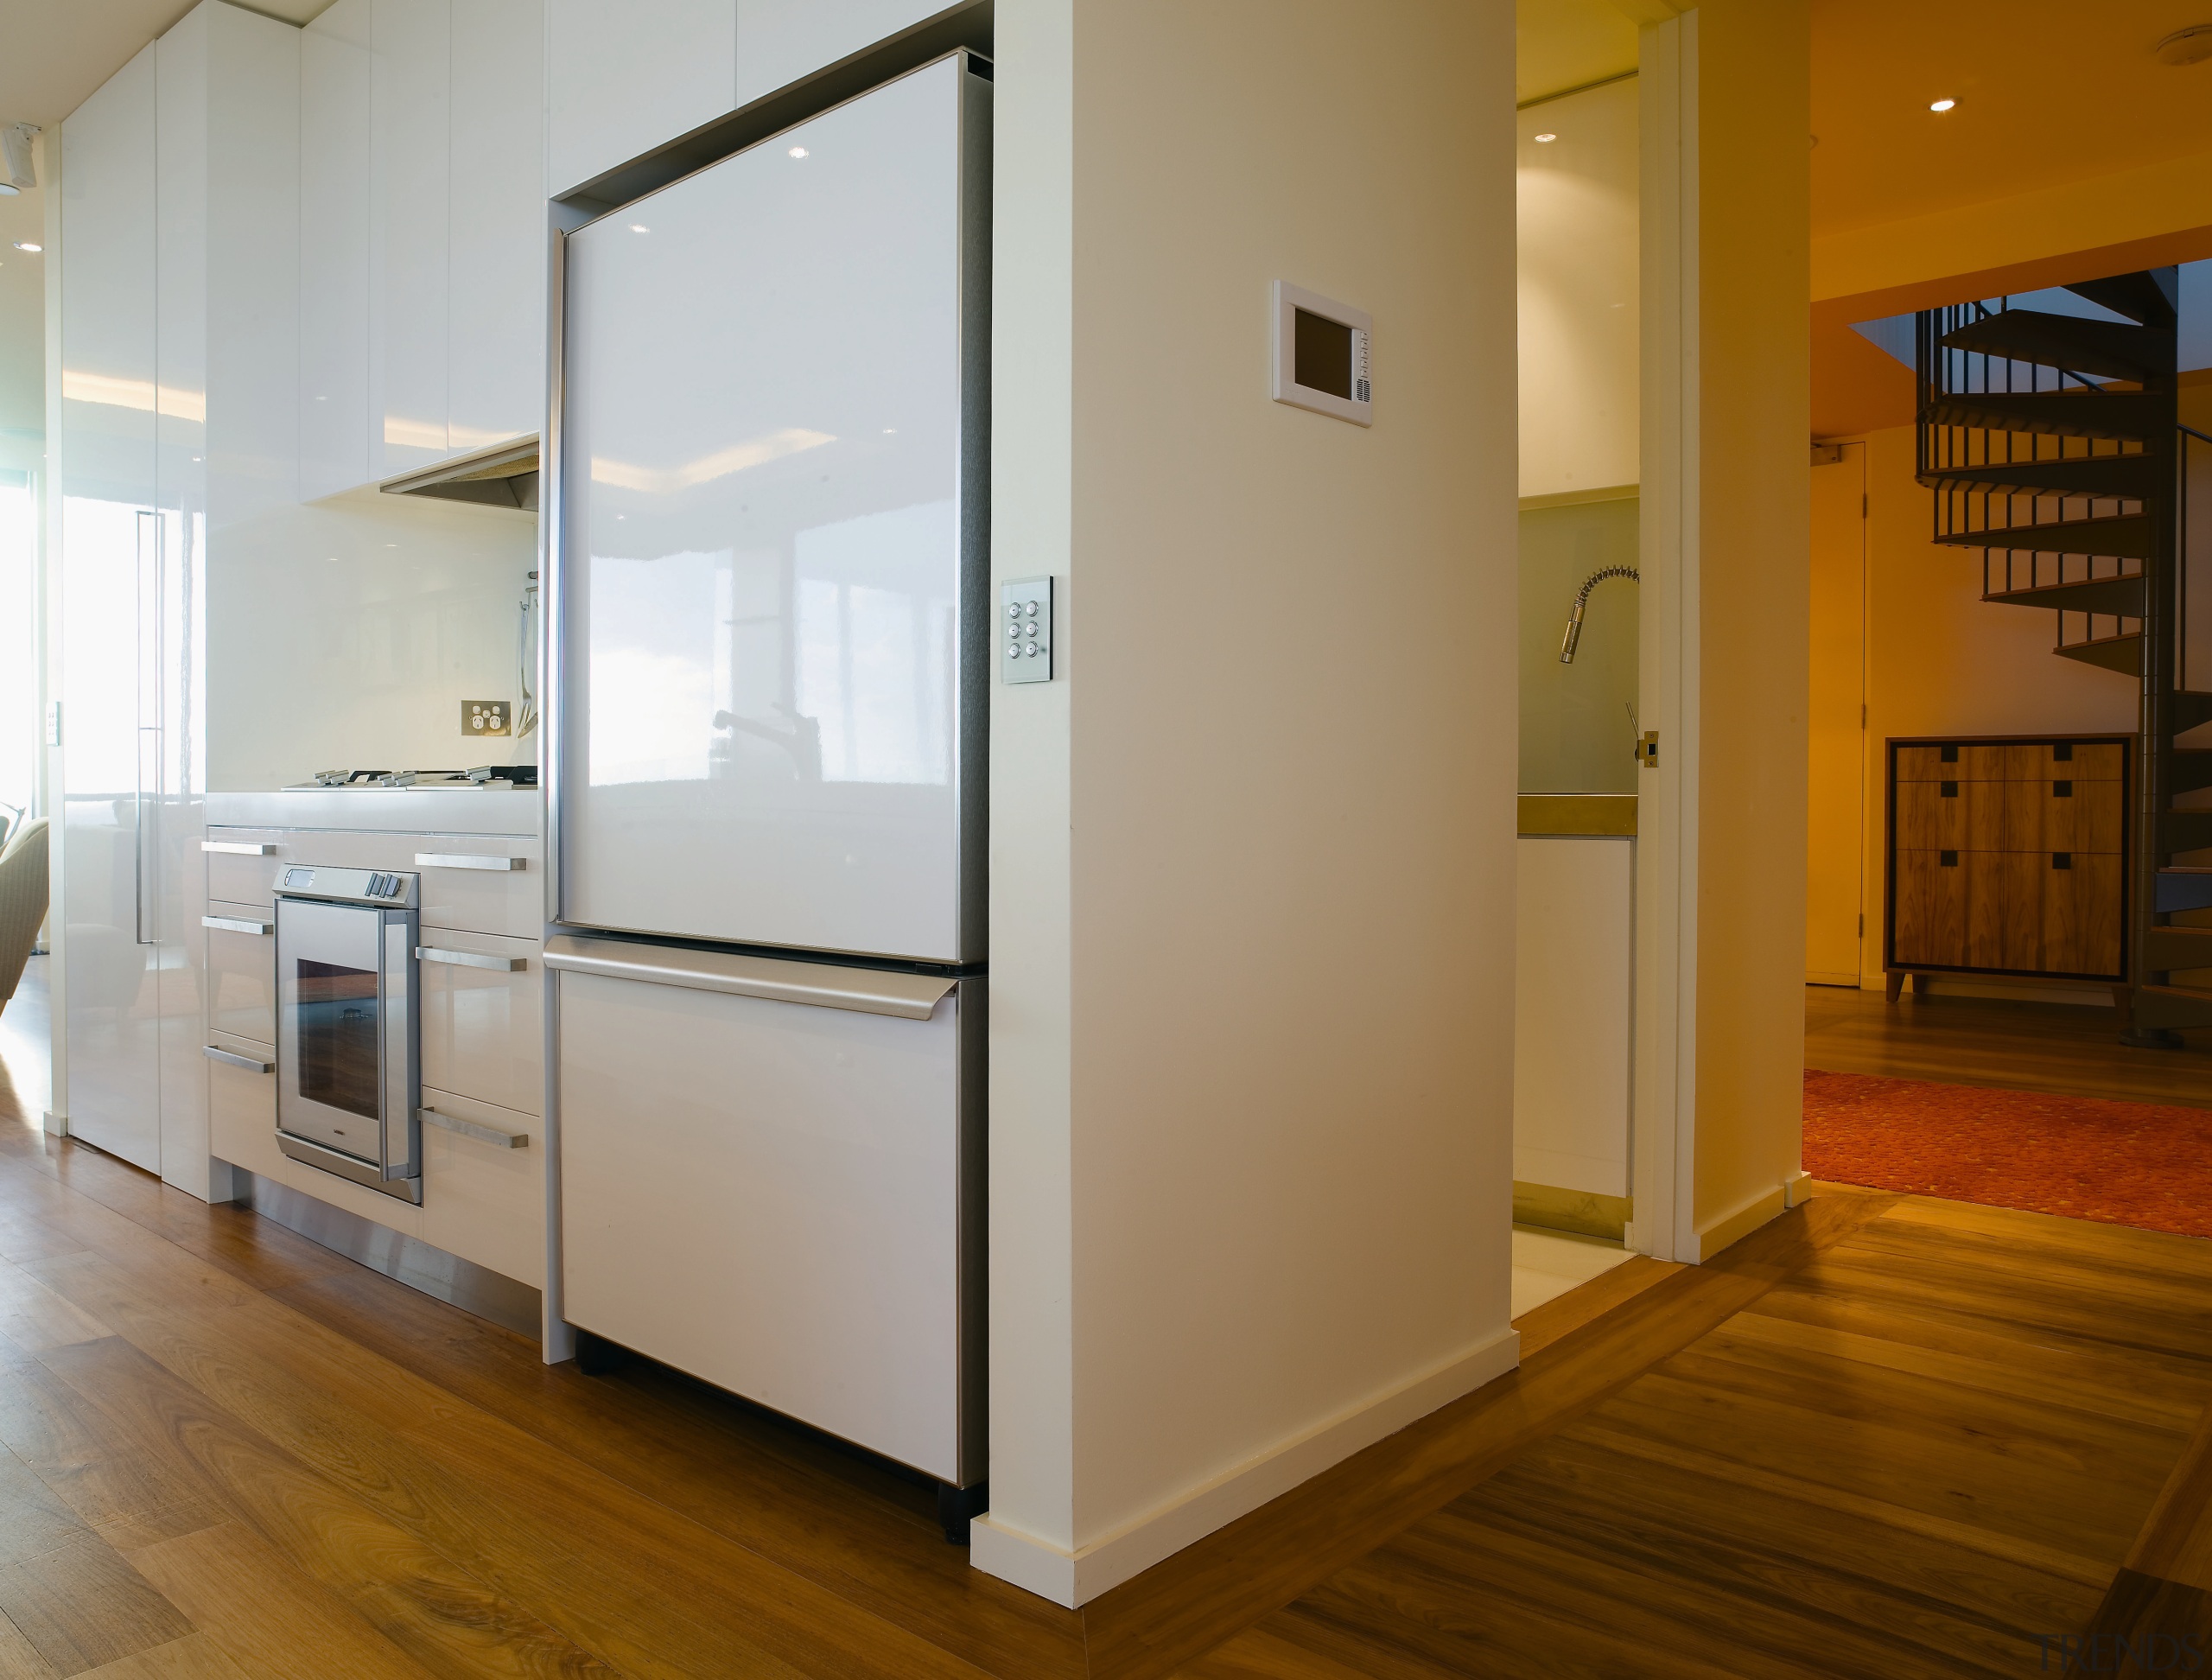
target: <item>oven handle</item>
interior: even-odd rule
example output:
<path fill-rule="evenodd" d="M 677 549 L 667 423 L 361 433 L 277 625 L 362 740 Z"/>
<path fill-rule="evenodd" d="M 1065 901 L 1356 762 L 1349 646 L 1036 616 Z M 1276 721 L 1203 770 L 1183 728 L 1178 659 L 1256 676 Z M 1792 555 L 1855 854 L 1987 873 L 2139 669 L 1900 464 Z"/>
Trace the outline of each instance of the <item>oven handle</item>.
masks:
<path fill-rule="evenodd" d="M 467 1120 L 424 1106 L 416 1111 L 422 1123 L 439 1128 L 476 1141 L 512 1149 L 527 1147 L 530 1138 L 527 1133 L 510 1131 L 481 1123 Z"/>
<path fill-rule="evenodd" d="M 414 954 L 420 960 L 502 972 L 518 972 L 527 970 L 527 959 L 518 957 L 505 957 L 458 951 L 431 946 L 416 946 Z"/>

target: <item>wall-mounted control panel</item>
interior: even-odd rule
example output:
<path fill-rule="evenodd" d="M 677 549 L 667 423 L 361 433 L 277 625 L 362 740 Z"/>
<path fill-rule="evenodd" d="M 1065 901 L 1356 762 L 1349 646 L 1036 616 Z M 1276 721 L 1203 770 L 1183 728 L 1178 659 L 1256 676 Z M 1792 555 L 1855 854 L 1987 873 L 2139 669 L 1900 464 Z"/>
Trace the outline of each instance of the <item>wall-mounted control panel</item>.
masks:
<path fill-rule="evenodd" d="M 1364 426 L 1372 424 L 1372 319 L 1366 312 L 1280 280 L 1273 283 L 1273 399 Z"/>
<path fill-rule="evenodd" d="M 1002 681 L 1007 684 L 1044 682 L 1052 679 L 1053 579 L 1048 576 L 1004 582 L 1001 585 L 997 633 L 1000 640 Z"/>

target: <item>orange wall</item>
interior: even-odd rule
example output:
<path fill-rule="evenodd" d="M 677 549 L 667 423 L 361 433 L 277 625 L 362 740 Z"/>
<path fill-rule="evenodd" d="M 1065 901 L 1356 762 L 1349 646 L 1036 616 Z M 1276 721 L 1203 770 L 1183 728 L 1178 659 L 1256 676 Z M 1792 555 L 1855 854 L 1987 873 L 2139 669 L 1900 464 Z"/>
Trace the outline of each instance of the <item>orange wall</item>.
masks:
<path fill-rule="evenodd" d="M 1870 433 L 1864 441 L 1866 500 L 1865 614 L 1866 724 L 1862 769 L 1864 830 L 1858 848 L 1832 833 L 1811 835 L 1808 856 L 1815 901 L 1843 896 L 1852 889 L 1836 876 L 1845 869 L 1861 876 L 1866 932 L 1859 946 L 1862 984 L 1882 983 L 1883 842 L 1883 743 L 1891 735 L 2133 729 L 2137 691 L 2128 678 L 2055 656 L 2052 614 L 1980 601 L 1980 552 L 1931 543 L 1931 493 L 1915 481 L 1914 430 L 1907 425 Z M 1814 552 L 1834 558 L 1853 547 L 1857 533 L 1838 526 L 1853 512 L 1844 497 L 1819 497 L 1814 502 Z M 1815 789 L 1815 808 L 1840 811 L 1853 803 L 1847 789 Z M 1823 614 L 1850 609 L 1847 589 L 1815 592 Z M 1824 620 L 1814 625 L 1815 640 L 1844 640 L 1849 631 Z M 1821 755 L 1827 776 L 1848 774 L 1847 755 Z M 1815 693 L 1815 713 L 1834 715 L 1841 697 Z M 1815 666 L 1834 683 L 1848 679 L 1834 667 Z M 1815 467 L 1815 474 L 1846 471 L 1841 467 Z"/>

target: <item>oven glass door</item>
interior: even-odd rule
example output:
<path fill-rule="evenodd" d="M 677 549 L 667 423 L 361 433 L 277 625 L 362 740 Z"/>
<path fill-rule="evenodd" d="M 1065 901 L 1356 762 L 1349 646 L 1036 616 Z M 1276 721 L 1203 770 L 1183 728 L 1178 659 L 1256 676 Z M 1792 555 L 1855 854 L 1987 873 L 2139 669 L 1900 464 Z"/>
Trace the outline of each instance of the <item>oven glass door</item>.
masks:
<path fill-rule="evenodd" d="M 384 1158 L 384 1010 L 382 914 L 374 909 L 282 898 L 278 901 L 279 1128 L 367 1161 L 379 1164 Z"/>

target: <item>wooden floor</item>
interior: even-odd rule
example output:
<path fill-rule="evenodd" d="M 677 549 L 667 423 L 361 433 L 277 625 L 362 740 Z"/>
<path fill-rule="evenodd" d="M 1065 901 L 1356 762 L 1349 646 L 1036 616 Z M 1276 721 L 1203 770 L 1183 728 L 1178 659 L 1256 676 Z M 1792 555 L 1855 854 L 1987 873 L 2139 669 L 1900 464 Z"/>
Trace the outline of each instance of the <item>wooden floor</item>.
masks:
<path fill-rule="evenodd" d="M 1881 992 L 1810 985 L 1806 990 L 1806 1066 L 1827 1071 L 2212 1108 L 2212 1036 L 2192 1033 L 2184 1049 L 2138 1049 L 2119 1043 L 2117 1012 L 2103 1009 L 2030 1004 L 1948 997 L 1885 1001 Z"/>
<path fill-rule="evenodd" d="M 595 1379 L 537 1363 L 535 1347 L 233 1208 L 208 1208 L 105 1156 L 0 1119 L 0 1680 L 85 1673 L 127 1680 L 520 1675 L 995 1677 L 1000 1680 L 1376 1680 L 1467 1675 L 1720 1676 L 2028 1674 L 2044 1638 L 2193 1616 L 2211 1582 L 2212 1441 L 2197 1435 L 2212 1390 L 2212 1243 L 1856 1192 L 1824 1194 L 1697 1269 L 1636 1259 L 1527 1316 L 1521 1370 L 1418 1422 L 1083 1609 L 1069 1613 L 977 1573 L 938 1535 L 928 1492 L 656 1366 Z"/>

